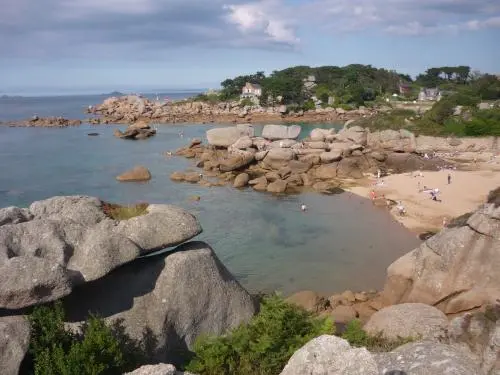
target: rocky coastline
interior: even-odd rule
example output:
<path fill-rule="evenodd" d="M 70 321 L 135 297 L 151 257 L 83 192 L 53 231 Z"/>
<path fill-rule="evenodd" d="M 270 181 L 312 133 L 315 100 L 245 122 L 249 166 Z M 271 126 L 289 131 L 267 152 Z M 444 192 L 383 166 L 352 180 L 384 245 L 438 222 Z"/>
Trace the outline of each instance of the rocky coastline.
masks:
<path fill-rule="evenodd" d="M 31 127 L 54 128 L 61 128 L 77 126 L 81 125 L 83 123 L 81 120 L 69 119 L 61 117 L 40 117 L 36 116 L 28 120 L 10 121 L 0 121 L 0 126 L 17 127 Z"/>
<path fill-rule="evenodd" d="M 301 122 L 308 123 L 340 123 L 376 114 L 378 110 L 362 107 L 355 110 L 347 110 L 340 108 L 333 108 L 329 107 L 306 111 L 288 112 L 286 106 L 282 105 L 274 107 L 248 106 L 241 106 L 239 101 L 215 103 L 196 101 L 182 101 L 170 103 L 153 101 L 137 96 L 130 95 L 119 97 L 112 97 L 107 99 L 102 103 L 90 108 L 87 113 L 100 116 L 90 121 L 94 124 L 121 123 L 130 124 L 140 120 L 156 123 L 236 123 L 241 122 L 264 123 L 274 122 L 293 123 Z"/>
<path fill-rule="evenodd" d="M 145 330 L 156 340 L 149 361 L 162 364 L 138 368 L 133 374 L 180 374 L 172 364 L 181 366 L 184 355 L 188 355 L 197 336 L 208 333 L 219 335 L 249 319 L 256 313 L 256 301 L 240 285 L 218 259 L 213 250 L 203 242 L 188 242 L 202 230 L 196 218 L 180 208 L 162 204 L 147 205 L 141 215 L 124 220 L 116 220 L 110 216 L 110 204 L 93 197 L 69 196 L 34 202 L 27 208 L 9 207 L 0 209 L 0 286 L 0 332 L 0 368 L 5 375 L 17 375 L 28 348 L 31 331 L 25 316 L 32 306 L 60 299 L 68 311 L 67 324 L 77 329 L 91 311 L 100 314 L 108 324 L 119 321 L 132 339 L 142 339 Z M 387 353 L 370 352 L 365 348 L 355 348 L 339 337 L 326 335 L 315 338 L 295 353 L 280 374 L 288 375 L 314 373 L 375 375 L 404 372 L 410 374 L 440 373 L 495 375 L 500 372 L 500 281 L 497 270 L 500 265 L 499 207 L 497 190 L 469 217 L 444 230 L 390 265 L 384 289 L 380 292 L 345 292 L 324 299 L 313 292 L 301 292 L 289 297 L 288 301 L 316 314 L 330 317 L 340 325 L 359 318 L 368 333 L 388 338 L 413 337 L 413 341 Z M 170 251 L 153 254 L 166 246 Z"/>

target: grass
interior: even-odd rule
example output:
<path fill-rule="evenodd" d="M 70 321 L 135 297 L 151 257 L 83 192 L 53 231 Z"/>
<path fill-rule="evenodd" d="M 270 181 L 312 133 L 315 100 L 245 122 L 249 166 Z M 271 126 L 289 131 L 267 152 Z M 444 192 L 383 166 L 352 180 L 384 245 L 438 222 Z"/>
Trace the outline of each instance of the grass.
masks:
<path fill-rule="evenodd" d="M 102 208 L 104 213 L 110 218 L 114 220 L 127 220 L 136 217 L 144 215 L 148 213 L 147 209 L 149 205 L 148 203 L 141 203 L 130 205 L 122 205 L 114 204 L 106 202 L 102 202 Z"/>
<path fill-rule="evenodd" d="M 352 125 L 358 125 L 362 127 L 368 128 L 373 131 L 389 129 L 398 130 L 403 129 L 411 129 L 413 125 L 405 123 L 405 119 L 416 116 L 416 113 L 414 111 L 402 109 L 396 109 L 386 113 L 380 113 L 375 116 L 365 118 L 361 118 Z"/>

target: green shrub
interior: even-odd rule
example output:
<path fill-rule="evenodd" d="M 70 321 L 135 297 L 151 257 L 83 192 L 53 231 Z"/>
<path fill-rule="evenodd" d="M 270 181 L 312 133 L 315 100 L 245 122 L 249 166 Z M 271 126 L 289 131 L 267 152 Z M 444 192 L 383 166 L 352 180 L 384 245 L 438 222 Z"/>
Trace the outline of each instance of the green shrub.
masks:
<path fill-rule="evenodd" d="M 139 357 L 136 353 L 128 352 L 121 341 L 117 338 L 112 329 L 106 325 L 102 319 L 92 316 L 82 327 L 81 333 L 74 333 L 65 329 L 64 324 L 64 312 L 61 304 L 57 303 L 53 306 L 43 306 L 35 308 L 29 318 L 32 329 L 28 358 L 22 372 L 27 374 L 42 375 L 98 375 L 103 374 L 110 375 L 119 374 L 134 369 L 139 363 Z M 133 348 L 135 352 L 138 348 Z"/>
<path fill-rule="evenodd" d="M 242 108 L 246 106 L 255 106 L 255 103 L 249 98 L 245 98 L 241 100 L 239 104 L 239 107 Z"/>
<path fill-rule="evenodd" d="M 202 375 L 228 375 L 232 374 L 245 375 L 278 375 L 294 352 L 313 338 L 323 334 L 331 334 L 335 331 L 332 321 L 328 319 L 315 318 L 311 314 L 300 308 L 289 304 L 277 296 L 270 296 L 263 299 L 260 312 L 250 322 L 235 329 L 225 336 L 219 337 L 202 336 L 196 341 L 194 349 L 196 355 L 187 367 L 187 370 Z"/>
<path fill-rule="evenodd" d="M 355 319 L 348 323 L 345 331 L 342 335 L 342 337 L 355 347 L 366 347 L 369 351 L 376 352 L 388 352 L 393 350 L 400 346 L 415 340 L 415 338 L 407 337 L 399 337 L 395 340 L 390 340 L 383 337 L 381 333 L 374 336 L 367 334 L 362 328 L 362 323 L 358 320 Z"/>
<path fill-rule="evenodd" d="M 313 100 L 310 99 L 303 103 L 302 110 L 306 111 L 310 110 L 314 110 L 316 107 L 313 101 Z"/>

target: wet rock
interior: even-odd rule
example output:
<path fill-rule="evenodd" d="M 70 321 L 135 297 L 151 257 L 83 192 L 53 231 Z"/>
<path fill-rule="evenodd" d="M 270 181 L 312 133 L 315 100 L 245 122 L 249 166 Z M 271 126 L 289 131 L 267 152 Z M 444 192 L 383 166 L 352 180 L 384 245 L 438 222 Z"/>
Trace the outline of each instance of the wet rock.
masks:
<path fill-rule="evenodd" d="M 196 172 L 186 172 L 183 177 L 184 181 L 192 183 L 196 183 L 200 181 L 202 179 L 202 175 L 200 173 Z"/>
<path fill-rule="evenodd" d="M 318 192 L 324 194 L 337 194 L 342 192 L 344 191 L 340 188 L 340 184 L 338 182 L 328 181 L 319 181 L 321 182 L 317 182 L 312 185 L 313 189 Z"/>
<path fill-rule="evenodd" d="M 147 181 L 151 179 L 151 174 L 149 170 L 145 167 L 143 166 L 137 166 L 132 169 L 116 177 L 117 180 L 123 182 L 128 182 Z"/>
<path fill-rule="evenodd" d="M 286 190 L 287 186 L 287 182 L 282 180 L 276 180 L 268 185 L 267 187 L 267 191 L 273 193 L 284 193 Z"/>
<path fill-rule="evenodd" d="M 181 172 L 174 172 L 170 175 L 170 179 L 174 181 L 184 181 L 185 178 L 185 174 Z"/>
<path fill-rule="evenodd" d="M 240 188 L 245 187 L 248 183 L 250 179 L 249 175 L 246 173 L 241 173 L 237 175 L 234 181 L 233 186 L 236 188 Z"/>

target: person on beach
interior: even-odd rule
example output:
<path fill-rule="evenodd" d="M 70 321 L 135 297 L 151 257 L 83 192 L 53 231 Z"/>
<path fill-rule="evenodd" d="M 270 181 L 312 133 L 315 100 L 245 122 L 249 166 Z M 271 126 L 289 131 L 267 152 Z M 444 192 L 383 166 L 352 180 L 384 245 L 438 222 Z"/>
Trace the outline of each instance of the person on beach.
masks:
<path fill-rule="evenodd" d="M 382 170 L 378 169 L 377 174 L 377 179 L 380 179 L 381 177 L 381 171 Z"/>
<path fill-rule="evenodd" d="M 451 184 L 451 175 L 449 172 L 447 178 L 448 184 Z"/>
<path fill-rule="evenodd" d="M 372 201 L 374 201 L 376 197 L 376 194 L 374 190 L 373 189 L 370 193 L 370 198 L 371 196 Z"/>
<path fill-rule="evenodd" d="M 402 203 L 402 201 L 399 201 L 397 206 L 396 207 L 398 211 L 400 217 L 401 216 L 405 216 L 406 212 L 406 210 Z"/>

